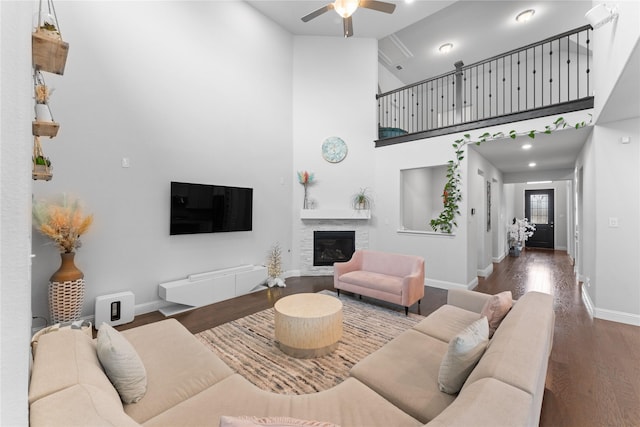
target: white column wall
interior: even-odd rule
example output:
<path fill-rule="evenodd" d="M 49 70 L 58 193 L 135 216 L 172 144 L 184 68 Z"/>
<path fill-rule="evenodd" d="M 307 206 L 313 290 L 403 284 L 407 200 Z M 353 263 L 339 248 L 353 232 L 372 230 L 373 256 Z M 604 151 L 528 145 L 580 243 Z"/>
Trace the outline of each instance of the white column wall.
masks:
<path fill-rule="evenodd" d="M 33 115 L 31 53 L 31 25 L 34 8 L 34 2 L 2 1 L 0 5 L 0 113 L 1 121 L 0 136 L 0 339 L 0 426 L 28 426 L 28 404 L 27 400 L 30 356 L 29 347 L 31 332 L 31 271 L 30 267 L 31 241 L 31 160 L 33 141 L 29 124 Z"/>
<path fill-rule="evenodd" d="M 296 172 L 306 170 L 315 174 L 315 182 L 308 187 L 308 193 L 316 208 L 327 209 L 352 209 L 351 200 L 360 188 L 368 188 L 374 200 L 373 211 L 374 219 L 368 223 L 375 222 L 378 206 L 386 203 L 381 197 L 374 179 L 374 141 L 377 137 L 376 118 L 377 106 L 375 96 L 377 89 L 377 41 L 373 39 L 357 38 L 295 36 L 294 41 L 293 60 L 293 153 L 292 172 L 287 182 L 294 187 L 289 203 L 293 237 L 292 246 L 292 262 L 294 270 L 300 270 L 301 244 L 300 210 L 303 205 L 303 187 L 298 183 Z M 321 149 L 323 141 L 330 136 L 341 137 L 349 147 L 346 158 L 338 163 L 329 163 L 323 159 Z"/>

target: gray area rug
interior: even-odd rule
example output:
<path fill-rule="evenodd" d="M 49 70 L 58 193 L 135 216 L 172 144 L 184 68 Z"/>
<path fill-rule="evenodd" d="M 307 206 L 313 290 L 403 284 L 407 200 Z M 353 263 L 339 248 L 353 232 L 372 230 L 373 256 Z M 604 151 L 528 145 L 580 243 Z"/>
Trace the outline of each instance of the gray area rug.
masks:
<path fill-rule="evenodd" d="M 274 341 L 274 312 L 271 308 L 194 335 L 214 352 L 235 371 L 263 390 L 284 394 L 303 394 L 321 391 L 333 387 L 346 379 L 352 366 L 369 354 L 376 350 L 405 330 L 413 326 L 425 317 L 410 313 L 408 317 L 403 313 L 372 305 L 349 296 L 340 296 L 343 303 L 343 335 L 338 347 L 332 354 L 312 359 L 299 359 L 291 357 L 281 352 Z M 335 296 L 334 292 L 322 290 L 322 293 Z"/>

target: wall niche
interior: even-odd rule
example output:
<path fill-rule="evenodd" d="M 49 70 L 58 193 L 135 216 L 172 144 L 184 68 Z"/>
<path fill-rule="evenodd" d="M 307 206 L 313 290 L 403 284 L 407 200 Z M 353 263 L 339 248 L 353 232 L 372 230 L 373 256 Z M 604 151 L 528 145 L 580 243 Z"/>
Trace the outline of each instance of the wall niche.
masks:
<path fill-rule="evenodd" d="M 439 215 L 443 208 L 442 193 L 446 181 L 447 165 L 438 165 L 436 166 L 423 167 L 408 169 L 404 169 L 400 171 L 401 198 L 400 203 L 401 210 L 400 215 L 401 222 L 400 226 L 400 230 L 411 231 L 433 232 L 430 223 L 431 219 L 435 218 Z"/>

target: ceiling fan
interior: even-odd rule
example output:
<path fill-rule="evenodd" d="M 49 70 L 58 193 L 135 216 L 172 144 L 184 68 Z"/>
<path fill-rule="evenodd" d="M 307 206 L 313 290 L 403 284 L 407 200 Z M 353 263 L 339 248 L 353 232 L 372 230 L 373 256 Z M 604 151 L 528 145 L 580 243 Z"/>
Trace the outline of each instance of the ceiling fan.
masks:
<path fill-rule="evenodd" d="M 335 0 L 334 2 L 316 10 L 301 18 L 303 22 L 307 22 L 317 17 L 330 10 L 335 10 L 343 19 L 344 37 L 351 37 L 353 34 L 353 29 L 352 16 L 358 7 L 366 8 L 390 14 L 394 12 L 396 5 L 391 3 L 373 0 Z"/>

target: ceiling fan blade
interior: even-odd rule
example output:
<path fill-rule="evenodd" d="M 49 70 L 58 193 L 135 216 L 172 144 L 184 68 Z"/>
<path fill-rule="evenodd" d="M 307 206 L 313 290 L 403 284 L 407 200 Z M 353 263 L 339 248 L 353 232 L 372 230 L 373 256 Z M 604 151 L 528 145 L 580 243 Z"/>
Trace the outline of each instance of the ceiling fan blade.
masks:
<path fill-rule="evenodd" d="M 308 14 L 301 18 L 302 22 L 307 22 L 321 15 L 330 10 L 334 10 L 334 5 L 335 4 L 331 3 L 327 5 Z"/>
<path fill-rule="evenodd" d="M 394 12 L 396 5 L 391 3 L 373 0 L 360 0 L 359 7 L 370 9 L 390 14 Z"/>
<path fill-rule="evenodd" d="M 352 17 L 350 16 L 346 18 L 343 18 L 344 36 L 345 38 L 350 37 L 353 35 L 353 28 Z"/>

